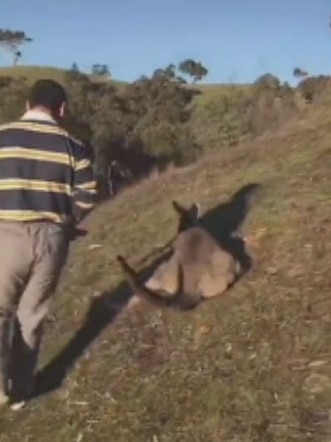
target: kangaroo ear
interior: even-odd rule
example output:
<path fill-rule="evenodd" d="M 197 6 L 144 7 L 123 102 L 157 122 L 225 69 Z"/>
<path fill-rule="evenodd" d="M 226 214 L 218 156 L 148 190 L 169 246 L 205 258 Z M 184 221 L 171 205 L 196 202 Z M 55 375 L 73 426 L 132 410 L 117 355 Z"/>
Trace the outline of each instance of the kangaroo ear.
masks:
<path fill-rule="evenodd" d="M 193 203 L 190 209 L 190 214 L 192 218 L 196 219 L 200 216 L 201 212 L 201 209 L 199 203 Z"/>
<path fill-rule="evenodd" d="M 188 211 L 176 201 L 174 200 L 173 199 L 172 204 L 175 210 L 178 214 L 182 216 L 184 214 Z"/>

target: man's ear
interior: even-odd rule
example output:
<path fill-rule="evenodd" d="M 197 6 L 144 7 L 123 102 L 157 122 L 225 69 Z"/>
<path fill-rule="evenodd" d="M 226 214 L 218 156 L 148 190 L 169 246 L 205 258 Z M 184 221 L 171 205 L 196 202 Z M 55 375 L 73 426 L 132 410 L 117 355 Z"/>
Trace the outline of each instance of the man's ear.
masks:
<path fill-rule="evenodd" d="M 67 103 L 63 102 L 59 110 L 59 117 L 62 118 L 63 118 L 66 110 L 66 104 Z"/>

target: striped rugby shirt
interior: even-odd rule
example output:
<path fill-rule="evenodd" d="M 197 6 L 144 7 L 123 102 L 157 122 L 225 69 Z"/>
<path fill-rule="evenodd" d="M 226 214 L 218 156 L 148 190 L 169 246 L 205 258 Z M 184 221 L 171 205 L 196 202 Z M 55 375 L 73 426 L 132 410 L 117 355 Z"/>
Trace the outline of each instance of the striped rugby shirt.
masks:
<path fill-rule="evenodd" d="M 96 191 L 96 182 L 93 174 L 91 160 L 91 153 L 88 148 L 72 137 L 49 116 L 45 113 L 31 109 L 18 121 L 0 126 L 0 219 L 14 221 L 50 221 L 61 224 L 67 224 L 76 223 L 82 220 L 94 206 Z"/>

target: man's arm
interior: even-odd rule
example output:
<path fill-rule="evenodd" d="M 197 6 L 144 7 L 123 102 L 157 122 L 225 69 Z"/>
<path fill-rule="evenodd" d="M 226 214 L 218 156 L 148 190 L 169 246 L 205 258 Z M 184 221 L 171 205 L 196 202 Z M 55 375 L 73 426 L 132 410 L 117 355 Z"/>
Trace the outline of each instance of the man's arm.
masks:
<path fill-rule="evenodd" d="M 92 210 L 95 204 L 97 190 L 96 181 L 92 167 L 92 153 L 90 149 L 83 145 L 77 144 L 75 142 L 75 152 L 74 154 L 75 158 L 73 192 L 73 213 L 75 225 L 79 224 Z"/>

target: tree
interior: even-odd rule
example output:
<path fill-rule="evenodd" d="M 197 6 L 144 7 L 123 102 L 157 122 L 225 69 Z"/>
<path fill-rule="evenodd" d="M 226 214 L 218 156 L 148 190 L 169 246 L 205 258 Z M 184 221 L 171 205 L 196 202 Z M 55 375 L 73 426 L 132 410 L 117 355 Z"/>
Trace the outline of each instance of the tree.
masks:
<path fill-rule="evenodd" d="M 297 67 L 295 68 L 294 68 L 293 72 L 293 76 L 297 78 L 304 78 L 308 76 L 308 72 L 298 67 Z"/>
<path fill-rule="evenodd" d="M 96 76 L 97 77 L 104 77 L 109 78 L 111 74 L 110 73 L 108 66 L 104 64 L 94 64 L 92 67 L 92 75 Z"/>
<path fill-rule="evenodd" d="M 156 69 L 153 73 L 152 78 L 157 79 L 163 79 L 166 81 L 168 81 L 180 83 L 186 83 L 185 79 L 177 75 L 177 73 L 176 68 L 174 64 L 170 64 L 164 68 L 160 68 Z"/>
<path fill-rule="evenodd" d="M 198 62 L 192 59 L 186 59 L 179 64 L 178 68 L 181 73 L 190 77 L 192 77 L 192 82 L 195 83 L 205 77 L 208 73 L 208 69 L 201 64 L 201 62 Z"/>
<path fill-rule="evenodd" d="M 303 98 L 308 102 L 315 102 L 321 98 L 330 87 L 330 76 L 326 75 L 320 75 L 318 76 L 313 76 L 305 78 L 300 81 L 298 85 L 298 90 Z"/>
<path fill-rule="evenodd" d="M 79 72 L 79 68 L 76 62 L 74 62 L 71 67 L 70 70 L 75 72 Z"/>
<path fill-rule="evenodd" d="M 22 53 L 19 49 L 23 44 L 28 42 L 32 42 L 33 40 L 32 38 L 28 37 L 24 31 L 14 31 L 6 29 L 0 29 L 0 46 L 11 54 L 13 58 L 13 65 L 15 66 L 22 55 Z"/>
<path fill-rule="evenodd" d="M 277 90 L 279 90 L 281 85 L 279 78 L 278 78 L 274 75 L 270 73 L 266 73 L 259 77 L 258 78 L 253 84 L 258 87 L 262 89 Z"/>

